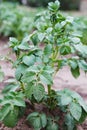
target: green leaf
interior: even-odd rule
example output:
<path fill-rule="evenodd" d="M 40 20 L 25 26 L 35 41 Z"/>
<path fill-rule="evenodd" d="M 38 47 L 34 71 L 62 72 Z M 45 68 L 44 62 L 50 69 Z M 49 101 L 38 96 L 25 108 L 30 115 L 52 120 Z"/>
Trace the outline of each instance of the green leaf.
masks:
<path fill-rule="evenodd" d="M 11 110 L 4 119 L 3 122 L 5 125 L 5 126 L 12 127 L 16 126 L 18 119 L 18 108 L 14 108 L 14 110 Z"/>
<path fill-rule="evenodd" d="M 12 37 L 8 40 L 10 40 L 10 47 L 12 47 L 12 48 L 19 44 L 19 42 L 16 38 Z"/>
<path fill-rule="evenodd" d="M 64 66 L 67 65 L 67 60 L 65 59 L 61 60 L 58 60 L 58 69 L 60 69 Z"/>
<path fill-rule="evenodd" d="M 23 75 L 21 79 L 21 81 L 26 82 L 24 83 L 29 83 L 33 81 L 34 79 L 35 81 L 35 73 L 33 72 L 26 71 Z"/>
<path fill-rule="evenodd" d="M 47 55 L 43 55 L 43 63 L 46 63 L 46 65 L 49 61 L 49 57 Z"/>
<path fill-rule="evenodd" d="M 85 59 L 87 56 L 87 46 L 85 45 L 78 44 L 73 46 L 75 47 L 75 48 L 78 53 L 79 55 L 80 53 L 80 57 L 82 55 Z"/>
<path fill-rule="evenodd" d="M 37 87 L 36 85 L 33 91 L 34 98 L 35 98 L 37 102 L 39 102 L 43 99 L 45 92 L 44 86 L 42 84 L 38 84 Z"/>
<path fill-rule="evenodd" d="M 27 118 L 28 121 L 30 118 L 38 116 L 39 113 L 38 112 L 34 112 L 30 114 L 29 114 Z"/>
<path fill-rule="evenodd" d="M 40 129 L 41 127 L 41 123 L 40 116 L 38 112 L 34 112 L 30 114 L 27 118 L 27 119 L 32 126 L 36 129 Z"/>
<path fill-rule="evenodd" d="M 33 83 L 31 82 L 30 84 L 29 82 L 27 86 L 26 84 L 25 90 L 25 94 L 27 98 L 31 99 L 33 93 L 34 87 Z"/>
<path fill-rule="evenodd" d="M 70 113 L 69 113 L 65 115 L 65 123 L 67 126 L 67 130 L 74 130 L 75 124 L 75 122 L 73 118 Z"/>
<path fill-rule="evenodd" d="M 67 23 L 73 23 L 74 18 L 70 16 L 68 16 L 66 17 L 66 21 Z M 73 39 L 73 41 L 78 43 L 79 40 L 81 40 L 79 38 L 78 39 Z M 79 40 L 78 40 L 79 39 Z"/>
<path fill-rule="evenodd" d="M 77 37 L 73 37 L 72 39 L 71 37 L 71 41 L 76 44 L 82 42 L 79 40 L 81 39 Z"/>
<path fill-rule="evenodd" d="M 23 39 L 21 44 L 25 45 L 30 39 L 30 38 L 29 34 L 27 37 L 26 35 Z"/>
<path fill-rule="evenodd" d="M 46 115 L 43 113 L 41 114 L 37 112 L 34 112 L 30 114 L 29 115 L 27 118 L 27 119 L 32 126 L 33 126 L 35 130 L 37 129 L 40 130 L 40 129 L 45 127 L 47 123 Z"/>
<path fill-rule="evenodd" d="M 54 2 L 52 2 L 48 3 L 48 9 L 53 12 L 59 11 L 58 10 L 60 6 L 60 2 L 57 0 Z"/>
<path fill-rule="evenodd" d="M 24 96 L 22 93 L 18 92 L 10 92 L 6 95 L 5 95 L 1 103 L 2 106 L 9 104 L 9 105 L 16 106 L 25 107 Z"/>
<path fill-rule="evenodd" d="M 17 51 L 18 50 L 18 46 L 20 42 L 15 38 L 11 37 L 10 40 L 10 47 L 12 47 L 14 51 Z"/>
<path fill-rule="evenodd" d="M 78 122 L 80 118 L 82 113 L 82 109 L 80 105 L 78 103 L 72 102 L 69 106 L 70 112 L 73 117 L 74 117 Z"/>
<path fill-rule="evenodd" d="M 63 45 L 60 49 L 60 54 L 62 55 L 66 55 L 71 53 L 71 49 L 70 46 Z"/>
<path fill-rule="evenodd" d="M 38 38 L 40 41 L 41 42 L 42 42 L 45 36 L 45 34 L 43 33 L 38 33 Z"/>
<path fill-rule="evenodd" d="M 31 36 L 31 39 L 34 45 L 37 45 L 39 43 L 38 34 L 37 33 L 33 33 Z"/>
<path fill-rule="evenodd" d="M 20 81 L 21 77 L 27 68 L 27 66 L 23 64 L 20 64 L 17 68 L 15 72 L 15 76 L 18 81 L 19 79 Z"/>
<path fill-rule="evenodd" d="M 33 121 L 33 125 L 34 129 L 36 129 L 40 130 L 41 128 L 41 126 L 40 117 L 36 117 L 38 118 L 31 120 Z"/>
<path fill-rule="evenodd" d="M 87 105 L 81 97 L 79 100 L 78 98 L 78 102 L 82 107 L 87 114 Z"/>
<path fill-rule="evenodd" d="M 64 89 L 64 92 L 68 95 L 72 97 L 74 99 L 79 100 L 77 99 L 81 100 L 82 99 L 80 95 L 76 92 L 74 91 L 69 90 L 71 89 Z"/>
<path fill-rule="evenodd" d="M 42 112 L 40 119 L 41 117 L 41 124 L 43 128 L 45 127 L 47 123 L 47 119 L 45 114 L 43 113 Z"/>
<path fill-rule="evenodd" d="M 48 85 L 52 85 L 53 84 L 53 80 L 51 75 L 48 73 L 44 71 L 40 74 L 40 79 L 44 84 Z"/>
<path fill-rule="evenodd" d="M 71 104 L 72 99 L 69 95 L 63 94 L 59 97 L 59 104 L 63 106 L 65 106 L 69 104 L 70 102 Z"/>
<path fill-rule="evenodd" d="M 76 69 L 78 65 L 76 60 L 72 59 L 73 60 L 69 60 L 69 64 L 72 69 Z"/>
<path fill-rule="evenodd" d="M 87 63 L 83 60 L 79 60 L 78 62 L 79 66 L 82 70 L 87 71 Z"/>
<path fill-rule="evenodd" d="M 32 66 L 35 62 L 36 59 L 34 55 L 29 55 L 31 56 L 24 56 L 23 58 L 23 62 L 25 65 Z"/>
<path fill-rule="evenodd" d="M 1 104 L 3 106 L 8 104 L 10 105 L 11 104 L 11 99 L 7 96 L 8 97 L 2 100 Z M 7 98 L 8 98 L 8 99 Z"/>
<path fill-rule="evenodd" d="M 12 92 L 16 91 L 17 88 L 19 88 L 19 85 L 14 83 L 9 83 L 11 84 L 6 85 L 2 91 L 3 94 L 7 94 L 9 92 L 14 91 Z"/>
<path fill-rule="evenodd" d="M 10 105 L 6 104 L 8 105 L 3 106 L 0 110 L 0 121 L 2 121 L 7 115 L 10 111 L 11 109 Z"/>
<path fill-rule="evenodd" d="M 48 56 L 50 56 L 52 52 L 52 45 L 51 44 L 47 44 L 45 48 L 44 49 L 44 54 Z"/>
<path fill-rule="evenodd" d="M 18 41 L 16 38 L 12 37 L 11 36 L 9 40 L 11 41 L 9 42 L 15 43 L 19 42 Z"/>
<path fill-rule="evenodd" d="M 17 98 L 13 99 L 13 104 L 14 106 L 25 107 L 25 103 L 23 99 L 22 98 L 16 97 Z"/>
<path fill-rule="evenodd" d="M 58 130 L 59 129 L 57 124 L 53 122 L 49 123 L 48 123 L 46 127 L 46 130 Z"/>
<path fill-rule="evenodd" d="M 87 116 L 87 111 L 86 113 L 83 109 L 82 112 L 82 114 L 79 121 L 80 124 L 84 122 Z"/>
<path fill-rule="evenodd" d="M 53 29 L 52 27 L 48 27 L 46 31 L 47 34 L 51 33 Z"/>
<path fill-rule="evenodd" d="M 79 67 L 75 68 L 76 69 L 71 68 L 71 72 L 74 77 L 77 78 L 78 78 L 80 74 Z"/>
<path fill-rule="evenodd" d="M 28 44 L 27 43 L 25 44 L 21 44 L 17 47 L 21 50 L 26 50 L 24 51 L 30 50 L 30 48 Z"/>
<path fill-rule="evenodd" d="M 39 68 L 39 64 L 38 66 L 36 65 L 32 65 L 34 66 L 30 66 L 27 70 L 27 72 L 31 72 L 35 74 L 35 73 L 39 73 L 40 69 Z"/>
<path fill-rule="evenodd" d="M 50 74 L 51 74 L 55 71 L 54 70 L 51 66 L 47 65 L 43 68 L 44 71 Z"/>

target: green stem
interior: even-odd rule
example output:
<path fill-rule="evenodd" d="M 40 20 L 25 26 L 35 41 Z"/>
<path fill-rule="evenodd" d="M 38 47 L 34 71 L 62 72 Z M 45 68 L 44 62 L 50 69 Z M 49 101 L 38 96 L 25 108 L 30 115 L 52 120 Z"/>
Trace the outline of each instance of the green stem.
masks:
<path fill-rule="evenodd" d="M 23 82 L 20 81 L 22 91 L 23 90 L 24 92 L 25 88 Z"/>
<path fill-rule="evenodd" d="M 48 85 L 48 94 L 50 97 L 51 93 L 51 87 L 52 86 Z"/>
<path fill-rule="evenodd" d="M 50 108 L 51 110 L 51 87 L 52 86 L 48 85 L 48 105 Z"/>
<path fill-rule="evenodd" d="M 19 50 L 15 51 L 15 52 L 17 59 L 18 59 L 20 55 L 20 51 Z"/>

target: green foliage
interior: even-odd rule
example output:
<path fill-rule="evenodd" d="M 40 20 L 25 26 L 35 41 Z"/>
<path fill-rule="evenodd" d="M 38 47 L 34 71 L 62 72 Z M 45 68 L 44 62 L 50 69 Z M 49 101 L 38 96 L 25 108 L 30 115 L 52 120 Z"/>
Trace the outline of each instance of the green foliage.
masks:
<path fill-rule="evenodd" d="M 43 13 L 36 16 L 34 24 L 35 31 L 31 34 L 27 36 L 20 41 L 15 38 L 10 38 L 10 40 L 9 44 L 16 56 L 16 61 L 14 61 L 13 66 L 15 69 L 15 75 L 16 83 L 10 83 L 3 91 L 4 97 L 0 100 L 1 104 L 0 115 L 0 120 L 4 122 L 4 124 L 10 127 L 12 127 L 16 125 L 17 121 L 19 118 L 20 112 L 19 114 L 20 108 L 25 108 L 25 99 L 29 100 L 30 103 L 34 105 L 35 104 L 45 104 L 47 108 L 47 109 L 50 113 L 51 117 L 49 119 L 44 113 L 40 113 L 35 110 L 37 112 L 30 113 L 27 118 L 27 119 L 34 128 L 34 130 L 39 130 L 43 128 L 47 130 L 57 130 L 59 129 L 58 118 L 56 121 L 56 117 L 51 112 L 57 109 L 62 111 L 64 118 L 63 122 L 62 123 L 66 130 L 75 130 L 77 124 L 82 123 L 85 119 L 87 115 L 87 106 L 84 102 L 80 95 L 68 89 L 66 89 L 59 91 L 52 90 L 53 84 L 53 80 L 55 76 L 56 73 L 64 66 L 68 65 L 70 68 L 72 75 L 77 79 L 80 74 L 80 69 L 82 69 L 85 73 L 87 70 L 87 64 L 86 60 L 87 56 L 87 46 L 82 44 L 78 35 L 77 34 L 73 34 L 75 30 L 74 29 L 69 27 L 73 26 L 73 18 L 69 16 L 65 17 L 60 13 L 59 8 L 60 4 L 59 1 L 55 1 L 54 3 L 52 2 L 48 4 L 48 11 L 44 12 Z M 16 109 L 18 110 L 17 115 L 13 115 Z M 55 115 L 59 118 L 60 118 L 59 115 Z M 10 121 L 11 119 L 12 123 L 10 125 Z M 45 87 L 46 89 L 48 91 L 45 91 Z M 7 92 L 6 96 L 5 92 Z M 43 47 L 42 45 L 43 42 Z M 14 90 L 13 88 L 14 85 Z"/>
<path fill-rule="evenodd" d="M 54 121 L 56 120 L 52 120 L 51 118 L 48 118 L 48 121 L 46 126 L 46 130 L 58 130 L 59 129 L 58 124 Z"/>
<path fill-rule="evenodd" d="M 2 91 L 2 92 L 4 95 L 12 91 L 13 92 L 14 92 L 19 88 L 19 84 L 17 83 L 12 82 L 8 84 L 7 84 L 3 90 Z"/>
<path fill-rule="evenodd" d="M 30 114 L 27 118 L 27 119 L 32 126 L 33 126 L 35 130 L 40 130 L 40 129 L 45 127 L 47 123 L 47 119 L 45 114 L 43 113 L 41 114 L 37 112 L 34 112 Z"/>
<path fill-rule="evenodd" d="M 62 111 L 66 112 L 65 119 L 65 124 L 67 127 L 67 129 L 71 129 L 73 130 L 75 126 L 75 124 L 81 123 L 84 119 L 87 114 L 86 115 L 87 111 L 87 104 L 86 106 L 82 98 L 79 94 L 68 89 L 63 89 L 65 90 L 58 91 L 57 94 L 58 96 L 57 97 L 58 105 L 61 109 Z"/>
<path fill-rule="evenodd" d="M 16 92 L 10 92 L 4 96 L 1 100 L 0 103 L 1 107 L 0 112 L 0 121 L 2 121 L 5 125 L 9 127 L 13 127 L 17 124 L 19 116 L 20 108 L 21 107 L 25 107 L 24 96 L 20 91 L 20 93 Z"/>
<path fill-rule="evenodd" d="M 80 37 L 83 44 L 86 45 L 87 45 L 87 36 L 86 38 L 87 34 L 87 18 L 85 17 L 81 17 L 83 16 L 76 18 L 78 17 L 76 17 L 72 26 L 71 25 L 71 29 L 73 27 L 75 31 L 74 33 L 78 33 L 76 34 L 80 36 L 78 37 Z"/>
<path fill-rule="evenodd" d="M 15 110 L 11 110 L 6 116 L 3 120 L 3 122 L 6 126 L 10 127 L 14 127 L 17 123 L 18 119 L 17 115 L 18 117 L 18 109 L 16 108 L 13 109 Z"/>
<path fill-rule="evenodd" d="M 4 78 L 4 74 L 1 69 L 1 66 L 0 69 L 0 82 L 2 82 Z"/>
<path fill-rule="evenodd" d="M 86 45 L 87 45 L 87 29 L 85 29 L 84 31 L 83 29 L 83 34 L 81 39 L 83 44 Z M 87 25 L 87 24 L 86 23 L 86 25 Z"/>
<path fill-rule="evenodd" d="M 70 113 L 67 113 L 65 116 L 65 125 L 67 126 L 67 130 L 73 130 L 75 127 L 75 122 L 73 118 Z"/>
<path fill-rule="evenodd" d="M 46 128 L 46 130 L 58 130 L 58 125 L 54 123 L 51 122 L 51 124 L 50 122 Z"/>
<path fill-rule="evenodd" d="M 7 36 L 7 37 L 10 36 L 14 36 L 21 40 L 22 38 L 30 33 L 32 29 L 33 24 L 32 19 L 33 21 L 33 14 L 32 10 L 29 14 L 28 11 L 24 9 L 19 7 L 18 5 L 11 3 L 0 3 L 0 35 Z"/>

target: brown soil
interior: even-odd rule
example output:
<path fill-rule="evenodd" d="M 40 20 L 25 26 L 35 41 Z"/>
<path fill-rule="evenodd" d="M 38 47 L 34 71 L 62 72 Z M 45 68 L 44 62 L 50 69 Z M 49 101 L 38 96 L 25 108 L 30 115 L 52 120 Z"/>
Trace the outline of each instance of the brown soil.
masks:
<path fill-rule="evenodd" d="M 69 88 L 76 91 L 77 92 L 83 97 L 87 104 L 87 75 L 83 72 L 81 70 L 81 74 L 79 78 L 78 79 L 74 79 L 69 70 L 69 67 L 65 67 L 59 71 L 55 78 L 54 83 L 53 89 L 58 90 L 60 90 L 64 88 Z M 3 82 L 4 83 L 0 83 L 0 92 L 4 86 L 7 82 L 6 80 L 12 77 L 14 77 L 14 68 L 13 70 L 11 64 L 9 64 L 9 62 L 0 61 L 0 65 L 2 66 L 2 70 L 3 70 L 5 74 L 5 78 Z M 9 128 L 5 127 L 1 122 L 0 125 L 0 130 L 34 130 L 32 129 L 31 129 L 29 125 L 28 126 L 25 120 L 25 115 L 18 123 L 16 127 L 12 129 L 13 128 Z M 0 55 L 6 56 L 9 52 L 11 52 L 10 48 L 9 50 L 8 48 L 7 39 L 0 39 Z M 82 125 L 78 126 L 78 130 L 87 130 L 87 119 Z M 15 59 L 15 56 L 12 54 L 9 56 L 13 59 Z"/>

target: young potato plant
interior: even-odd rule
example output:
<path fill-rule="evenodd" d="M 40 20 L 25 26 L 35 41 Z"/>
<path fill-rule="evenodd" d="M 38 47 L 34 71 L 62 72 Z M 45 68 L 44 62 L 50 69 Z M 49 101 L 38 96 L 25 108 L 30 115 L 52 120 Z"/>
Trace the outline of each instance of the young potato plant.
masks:
<path fill-rule="evenodd" d="M 84 121 L 87 115 L 87 106 L 81 96 L 77 93 L 68 89 L 57 91 L 53 90 L 53 80 L 57 72 L 64 66 L 69 65 L 72 74 L 75 78 L 79 78 L 81 68 L 85 73 L 87 70 L 87 64 L 86 60 L 87 56 L 87 46 L 83 45 L 80 40 L 78 34 L 74 34 L 74 30 L 70 29 L 70 27 L 73 23 L 73 18 L 68 16 L 68 17 L 63 16 L 59 10 L 60 5 L 59 1 L 55 1 L 48 4 L 48 10 L 43 13 L 38 15 L 35 19 L 35 31 L 31 34 L 20 41 L 15 38 L 10 38 L 10 46 L 15 54 L 16 56 L 16 61 L 13 62 L 13 66 L 15 69 L 15 82 L 12 82 L 5 87 L 2 92 L 4 97 L 0 101 L 0 119 L 6 126 L 10 127 L 14 127 L 21 116 L 20 115 L 21 111 L 24 111 L 26 107 L 26 100 L 34 107 L 34 112 L 29 114 L 27 117 L 27 120 L 34 129 L 35 130 L 39 130 L 43 129 L 48 130 L 57 130 L 61 129 L 66 130 L 73 130 L 77 129 L 76 126 Z M 39 105 L 44 104 L 42 105 L 48 109 L 49 113 L 43 111 L 39 112 L 35 107 L 35 104 Z M 63 114 L 52 114 L 56 110 Z M 61 116 L 63 117 L 62 126 L 60 126 L 60 122 Z"/>

